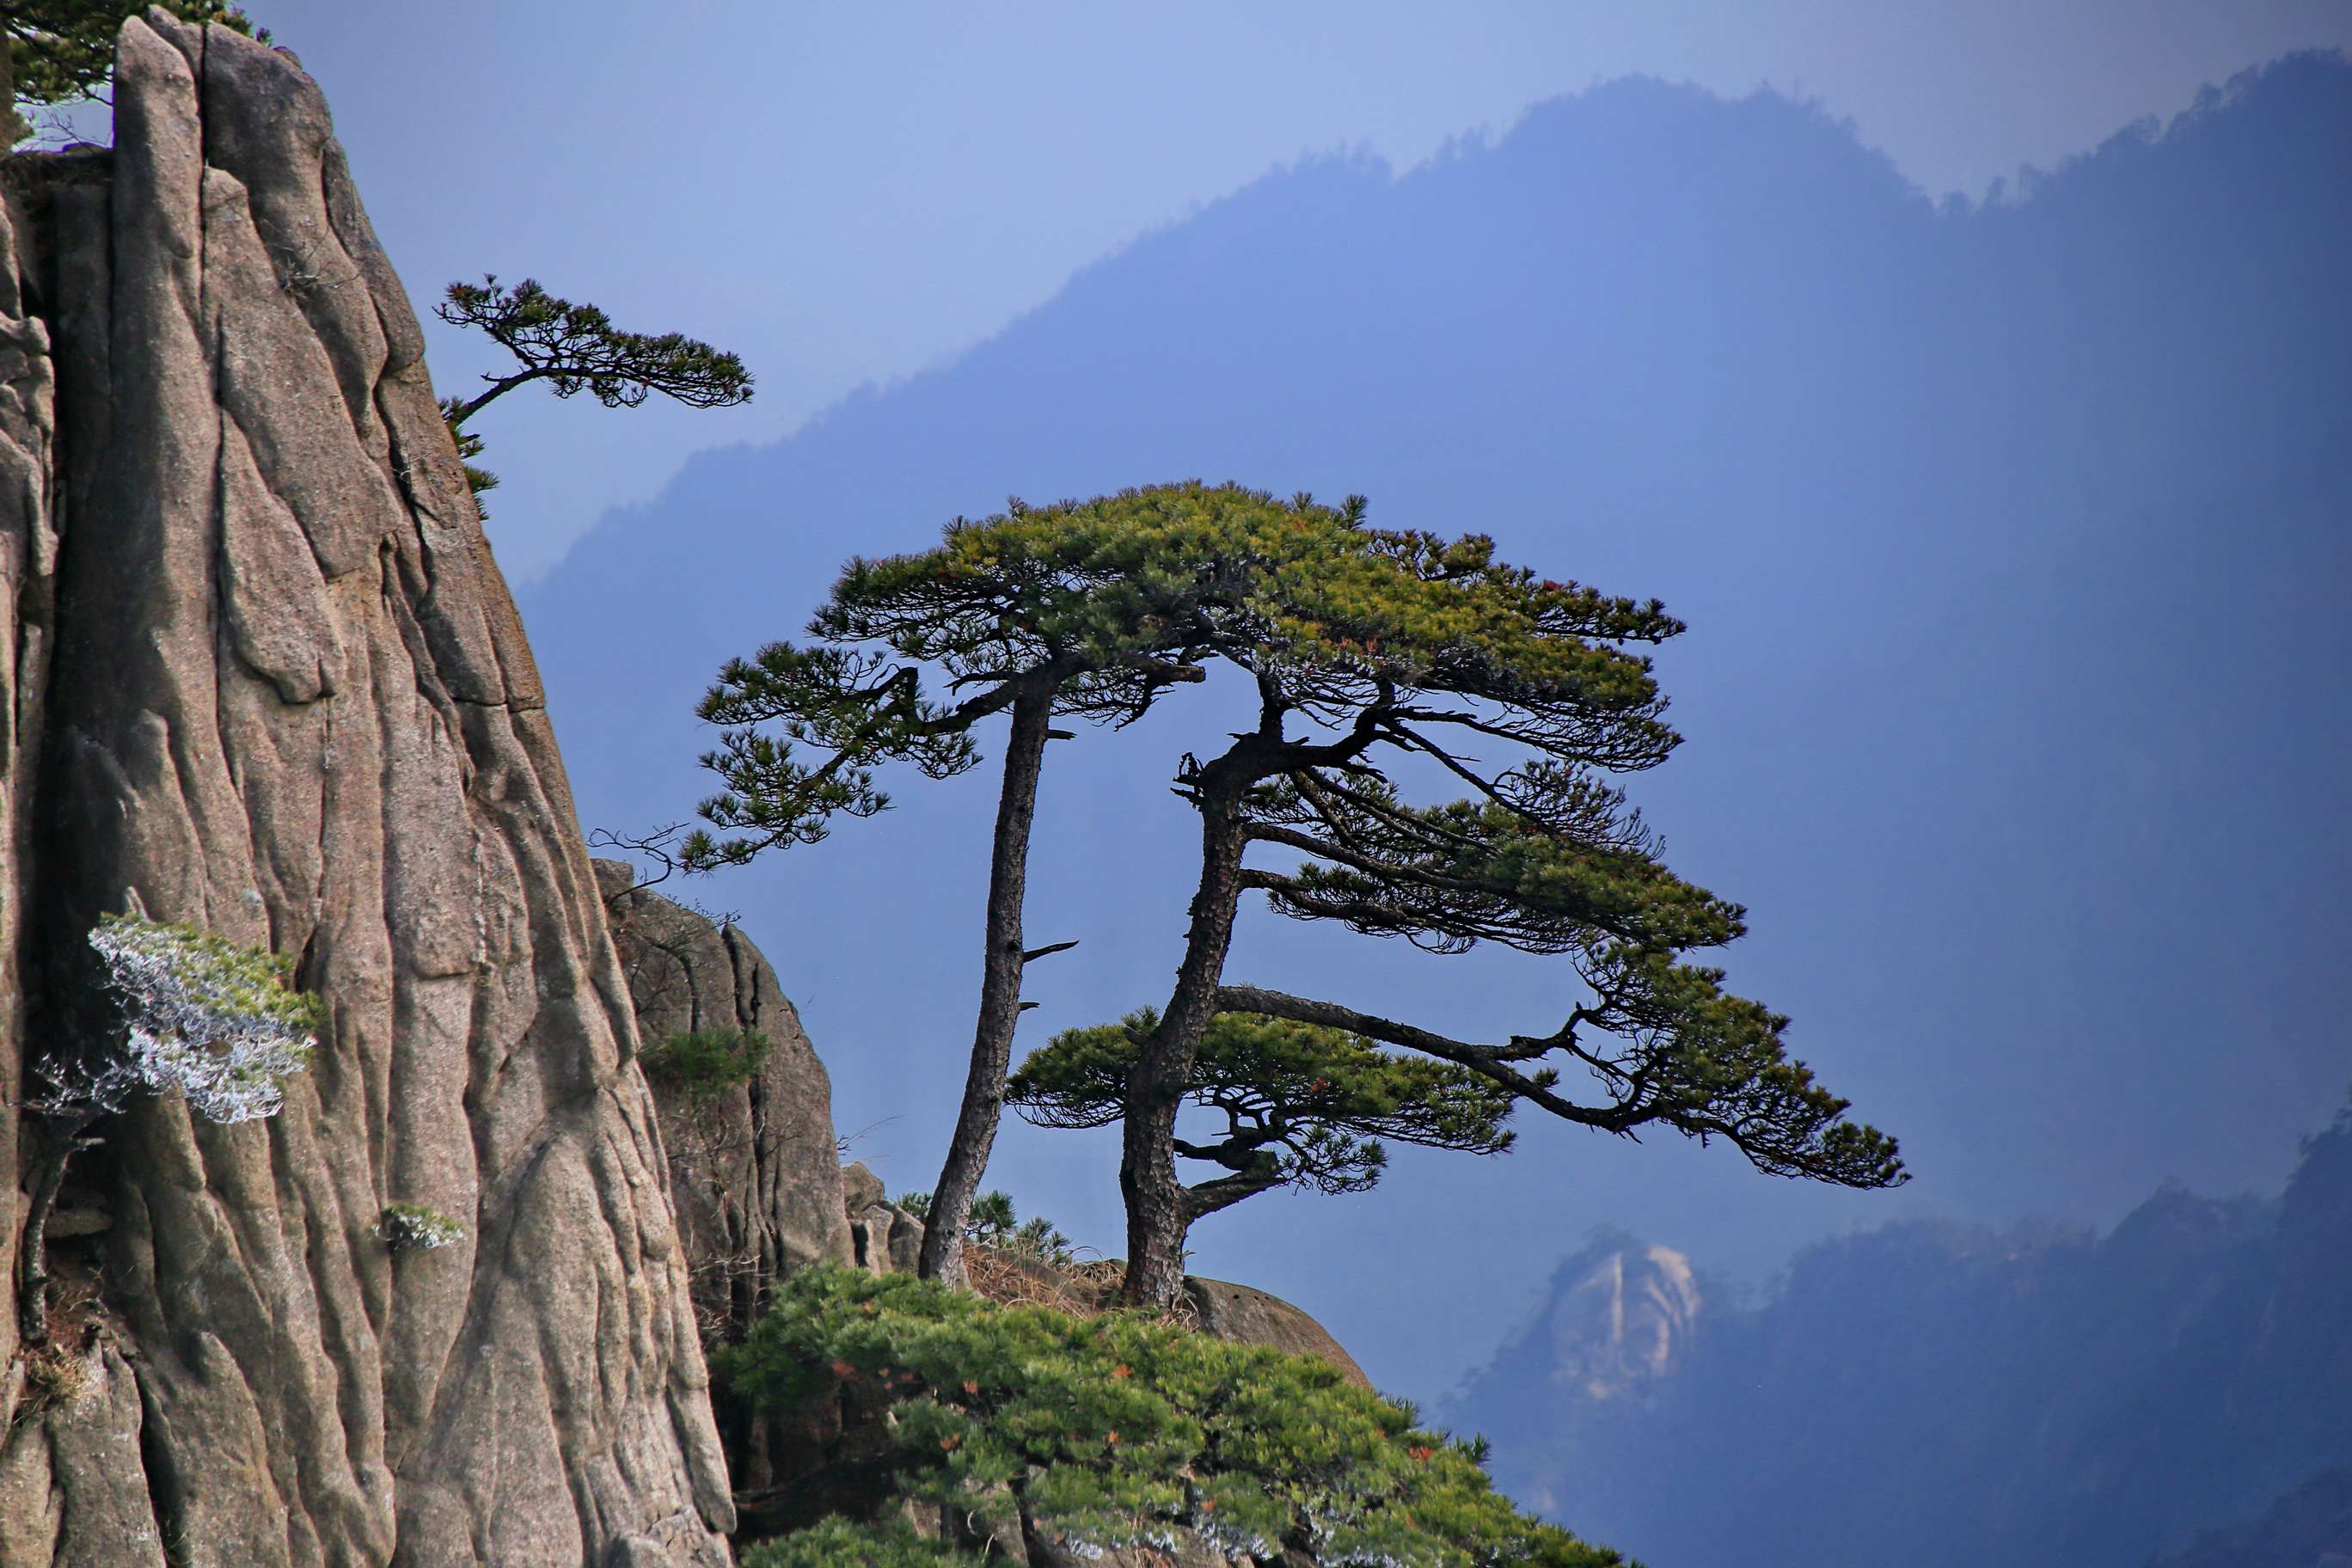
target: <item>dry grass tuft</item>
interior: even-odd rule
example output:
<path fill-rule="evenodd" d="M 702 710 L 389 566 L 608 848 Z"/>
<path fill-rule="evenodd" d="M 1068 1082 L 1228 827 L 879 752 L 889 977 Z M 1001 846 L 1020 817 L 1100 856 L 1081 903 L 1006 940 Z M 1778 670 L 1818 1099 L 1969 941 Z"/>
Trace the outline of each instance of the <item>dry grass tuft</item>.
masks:
<path fill-rule="evenodd" d="M 95 1349 L 78 1350 L 64 1342 L 54 1341 L 46 1345 L 19 1352 L 24 1369 L 23 1396 L 13 1415 L 19 1421 L 37 1420 L 53 1410 L 68 1409 L 81 1403 L 89 1394 L 99 1376 Z"/>
<path fill-rule="evenodd" d="M 975 1293 L 997 1304 L 1045 1307 L 1084 1318 L 1119 1309 L 1118 1294 L 1126 1270 L 1121 1260 L 1099 1258 L 1057 1266 L 1028 1254 L 995 1248 L 974 1243 L 965 1247 L 966 1275 Z M 1181 1295 L 1160 1319 L 1176 1326 L 1199 1331 L 1197 1310 L 1189 1295 Z"/>
<path fill-rule="evenodd" d="M 37 1420 L 50 1411 L 73 1407 L 89 1395 L 100 1377 L 99 1346 L 108 1332 L 105 1310 L 96 1281 L 85 1275 L 68 1272 L 52 1282 L 49 1312 L 50 1339 L 45 1345 L 21 1347 L 16 1355 L 24 1369 L 21 1398 L 10 1415 L 11 1423 Z"/>

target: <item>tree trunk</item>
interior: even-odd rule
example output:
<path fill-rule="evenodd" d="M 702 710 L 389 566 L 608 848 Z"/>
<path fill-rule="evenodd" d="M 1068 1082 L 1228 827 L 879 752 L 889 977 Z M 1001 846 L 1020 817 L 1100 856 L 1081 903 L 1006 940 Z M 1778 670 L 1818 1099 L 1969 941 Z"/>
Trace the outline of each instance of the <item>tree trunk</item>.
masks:
<path fill-rule="evenodd" d="M 20 1239 L 19 1327 L 22 1342 L 30 1348 L 47 1343 L 47 1288 L 50 1279 L 46 1267 L 46 1226 L 55 1204 L 68 1163 L 79 1144 L 81 1133 L 95 1118 L 87 1114 L 54 1119 L 45 1129 L 44 1145 Z"/>
<path fill-rule="evenodd" d="M 1211 794 L 1201 801 L 1203 821 L 1202 869 L 1175 989 L 1157 1030 L 1143 1041 L 1127 1089 L 1120 1179 L 1129 1224 L 1129 1261 L 1122 1296 L 1129 1305 L 1166 1307 L 1181 1289 L 1184 1273 L 1182 1247 L 1189 1216 L 1172 1152 L 1177 1115 L 1202 1038 L 1212 1017 L 1241 891 L 1242 863 L 1247 842 L 1236 802 Z"/>
<path fill-rule="evenodd" d="M 1019 1015 L 1023 969 L 1025 866 L 1043 755 L 1050 727 L 1054 685 L 1039 679 L 1024 687 L 1011 707 L 1011 724 L 992 848 L 982 994 L 968 1078 L 955 1133 L 930 1204 L 919 1265 L 919 1276 L 964 1286 L 963 1232 L 1001 1121 L 1012 1047 Z"/>

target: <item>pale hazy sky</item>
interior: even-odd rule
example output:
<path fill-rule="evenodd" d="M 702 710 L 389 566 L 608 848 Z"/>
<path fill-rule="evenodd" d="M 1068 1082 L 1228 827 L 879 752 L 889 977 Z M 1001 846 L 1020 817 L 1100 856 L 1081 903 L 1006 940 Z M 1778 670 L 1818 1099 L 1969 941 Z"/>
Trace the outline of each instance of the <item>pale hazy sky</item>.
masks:
<path fill-rule="evenodd" d="M 1628 73 L 1646 73 L 1738 96 L 1761 86 L 1819 100 L 1928 192 L 1980 195 L 1992 179 L 2084 151 L 2135 119 L 2184 108 L 2200 86 L 2298 47 L 2352 45 L 2352 0 L 1989 0 L 1942 5 L 1870 0 L 1611 0 L 1611 4 L 1221 0 L 1150 6 L 1094 0 L 823 5 L 684 0 L 656 8 L 605 0 L 407 0 L 394 8 L 332 0 L 253 0 L 252 10 L 324 85 L 378 229 L 422 309 L 447 279 L 493 271 L 603 304 L 624 327 L 685 331 L 741 352 L 759 377 L 759 398 L 744 410 L 695 413 L 667 406 L 620 414 L 518 393 L 478 419 L 506 487 L 493 500 L 492 537 L 510 574 L 535 577 L 609 507 L 651 494 L 695 448 L 779 437 L 848 391 L 905 376 L 988 336 L 1094 258 L 1303 154 L 1360 149 L 1405 169 L 1459 138 L 1504 131 L 1532 103 Z M 436 379 L 451 391 L 495 363 L 494 352 L 434 322 Z"/>

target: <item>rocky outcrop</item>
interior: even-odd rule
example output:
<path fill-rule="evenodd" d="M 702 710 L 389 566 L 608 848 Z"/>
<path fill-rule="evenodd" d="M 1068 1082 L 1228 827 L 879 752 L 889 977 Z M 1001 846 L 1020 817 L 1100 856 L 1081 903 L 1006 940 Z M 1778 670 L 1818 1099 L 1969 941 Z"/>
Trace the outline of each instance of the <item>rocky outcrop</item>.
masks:
<path fill-rule="evenodd" d="M 1297 1306 L 1255 1288 L 1196 1277 L 1187 1277 L 1184 1287 L 1202 1331 L 1230 1342 L 1262 1345 L 1291 1353 L 1318 1357 L 1338 1367 L 1354 1385 L 1370 1390 L 1372 1383 L 1351 1356 L 1318 1321 Z"/>
<path fill-rule="evenodd" d="M 65 1207 L 89 1217 L 52 1250 L 88 1295 L 46 1360 L 16 1355 L 14 1312 L 0 1314 L 7 1421 L 0 1452 L 0 1565 L 593 1564 L 724 1564 L 732 1514 L 652 1102 L 635 1064 L 633 1016 L 528 651 L 425 375 L 418 323 L 362 211 L 318 90 L 289 54 L 151 12 L 121 35 L 112 153 L 12 159 L 0 258 L 0 1075 L 19 1100 L 37 1059 L 101 1040 L 83 933 L 135 895 L 149 912 L 299 957 L 299 981 L 331 1005 L 321 1045 L 272 1120 L 213 1126 L 167 1100 L 135 1104 L 76 1165 Z M 394 1255 L 373 1231 L 392 1203 L 427 1205 L 462 1224 L 457 1245 Z M 22 1177 L 30 1125 L 0 1113 L 0 1156 Z"/>
<path fill-rule="evenodd" d="M 1703 1296 L 1687 1257 L 1671 1247 L 1613 1237 L 1588 1250 L 1580 1267 L 1561 1271 L 1545 1318 L 1554 1352 L 1550 1372 L 1554 1384 L 1579 1399 L 1599 1400 L 1635 1395 L 1678 1368 L 1698 1325 Z"/>
<path fill-rule="evenodd" d="M 707 1338 L 734 1338 L 754 1320 L 777 1279 L 809 1263 L 856 1261 L 830 1104 L 830 1080 L 767 959 L 738 927 L 723 925 L 635 883 L 633 868 L 620 861 L 593 862 L 649 1064 L 679 1227 Z M 678 1035 L 734 1030 L 757 1040 L 755 1066 L 739 1080 L 687 1082 L 662 1072 L 660 1045 Z"/>
<path fill-rule="evenodd" d="M 924 1232 L 923 1223 L 906 1209 L 887 1199 L 882 1180 L 860 1162 L 841 1168 L 843 1204 L 847 1221 L 853 1265 L 873 1273 L 913 1273 L 918 1269 Z"/>

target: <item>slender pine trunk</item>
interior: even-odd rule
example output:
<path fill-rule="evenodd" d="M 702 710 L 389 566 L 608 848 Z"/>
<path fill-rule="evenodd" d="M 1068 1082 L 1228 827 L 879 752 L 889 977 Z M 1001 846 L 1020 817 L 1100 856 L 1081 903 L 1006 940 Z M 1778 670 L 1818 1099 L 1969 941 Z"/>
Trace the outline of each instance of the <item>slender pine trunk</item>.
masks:
<path fill-rule="evenodd" d="M 1183 1241 L 1190 1218 L 1172 1150 L 1178 1112 L 1206 1026 L 1215 1012 L 1215 995 L 1229 947 L 1241 889 L 1242 862 L 1248 840 L 1235 802 L 1209 792 L 1200 803 L 1203 819 L 1202 866 L 1177 984 L 1158 1029 L 1143 1042 L 1128 1083 L 1120 1181 L 1128 1215 L 1129 1256 L 1122 1297 L 1129 1305 L 1166 1307 L 1183 1288 Z"/>
<path fill-rule="evenodd" d="M 1027 686 L 1013 701 L 995 831 L 986 915 L 983 980 L 970 1068 L 957 1127 L 930 1205 L 919 1266 L 920 1277 L 965 1285 L 963 1232 L 1002 1118 L 1005 1086 L 1019 1014 L 1023 969 L 1025 866 L 1044 751 L 1048 739 L 1054 687 L 1040 679 Z"/>
<path fill-rule="evenodd" d="M 20 1239 L 19 1331 L 22 1342 L 30 1347 L 47 1343 L 47 1289 L 51 1279 L 47 1269 L 46 1226 L 54 1207 L 68 1162 L 79 1145 L 81 1134 L 96 1117 L 82 1114 L 51 1119 L 44 1129 L 45 1142 Z"/>

